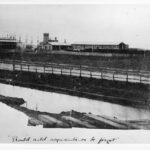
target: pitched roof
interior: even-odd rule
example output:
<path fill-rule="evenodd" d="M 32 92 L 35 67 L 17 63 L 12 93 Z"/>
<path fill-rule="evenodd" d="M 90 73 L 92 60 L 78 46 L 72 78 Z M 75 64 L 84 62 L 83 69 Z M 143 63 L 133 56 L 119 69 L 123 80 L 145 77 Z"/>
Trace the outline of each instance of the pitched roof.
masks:
<path fill-rule="evenodd" d="M 71 44 L 85 45 L 118 45 L 122 42 L 115 43 L 117 42 L 104 42 L 106 41 L 100 42 L 90 42 L 85 41 L 81 42 L 75 42 Z"/>
<path fill-rule="evenodd" d="M 15 39 L 5 38 L 0 38 L 0 42 L 17 42 Z"/>
<path fill-rule="evenodd" d="M 50 44 L 54 46 L 70 46 L 72 45 L 68 43 L 58 42 L 47 42 Z"/>

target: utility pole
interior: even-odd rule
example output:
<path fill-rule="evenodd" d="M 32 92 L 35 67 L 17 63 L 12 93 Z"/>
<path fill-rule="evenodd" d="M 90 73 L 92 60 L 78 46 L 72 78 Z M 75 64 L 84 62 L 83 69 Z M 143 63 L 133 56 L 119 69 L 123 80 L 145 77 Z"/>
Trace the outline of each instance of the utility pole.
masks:
<path fill-rule="evenodd" d="M 25 41 L 26 46 L 28 42 L 28 36 L 26 36 Z"/>
<path fill-rule="evenodd" d="M 31 35 L 31 46 L 33 43 L 33 37 Z"/>
<path fill-rule="evenodd" d="M 92 44 L 92 55 L 93 53 L 94 46 Z"/>
<path fill-rule="evenodd" d="M 19 36 L 19 43 L 21 43 L 21 36 Z"/>

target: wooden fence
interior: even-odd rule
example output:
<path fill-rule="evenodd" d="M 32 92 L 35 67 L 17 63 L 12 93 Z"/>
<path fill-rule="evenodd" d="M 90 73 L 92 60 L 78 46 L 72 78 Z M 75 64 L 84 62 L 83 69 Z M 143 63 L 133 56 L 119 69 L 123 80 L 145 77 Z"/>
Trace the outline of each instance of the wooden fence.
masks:
<path fill-rule="evenodd" d="M 0 69 L 2 69 L 14 71 L 24 71 L 40 73 L 49 74 L 56 74 L 74 76 L 83 77 L 100 79 L 104 79 L 116 81 L 134 82 L 139 83 L 150 84 L 150 72 L 148 71 L 140 70 L 128 70 L 112 68 L 107 68 L 101 67 L 99 68 L 95 67 L 91 67 L 79 65 L 59 64 L 53 63 L 33 62 L 22 61 L 14 60 L 0 60 Z"/>

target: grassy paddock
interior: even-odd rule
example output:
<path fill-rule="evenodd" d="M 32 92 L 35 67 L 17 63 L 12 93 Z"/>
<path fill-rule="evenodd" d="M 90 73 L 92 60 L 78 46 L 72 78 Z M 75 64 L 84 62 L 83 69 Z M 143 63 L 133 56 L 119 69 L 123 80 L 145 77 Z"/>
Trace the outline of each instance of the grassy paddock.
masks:
<path fill-rule="evenodd" d="M 58 54 L 44 54 L 25 53 L 21 54 L 10 54 L 0 55 L 0 59 L 16 59 L 30 61 L 49 62 L 61 64 L 65 64 L 82 65 L 95 67 L 99 67 L 116 68 L 126 69 L 143 70 L 150 71 L 150 56 L 148 56 L 144 57 L 140 55 L 124 57 L 122 56 L 117 57 L 117 56 L 108 57 L 100 56 L 90 56 L 76 55 L 62 54 L 64 53 Z"/>
<path fill-rule="evenodd" d="M 115 68 L 128 69 L 145 70 L 149 70 L 150 72 L 150 57 L 135 56 L 133 57 L 113 57 L 95 56 L 86 56 L 76 55 L 58 54 L 23 54 L 22 57 L 23 60 L 35 61 L 50 62 L 62 64 L 67 64 L 82 65 L 96 67 L 104 67 Z"/>

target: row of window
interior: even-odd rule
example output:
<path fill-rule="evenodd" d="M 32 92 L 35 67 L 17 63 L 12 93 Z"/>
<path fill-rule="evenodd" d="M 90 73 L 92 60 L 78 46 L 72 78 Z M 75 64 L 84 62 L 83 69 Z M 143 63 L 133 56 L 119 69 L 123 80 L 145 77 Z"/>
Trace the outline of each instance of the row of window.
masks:
<path fill-rule="evenodd" d="M 74 49 L 119 49 L 119 45 L 72 45 Z"/>
<path fill-rule="evenodd" d="M 14 49 L 18 46 L 17 45 L 16 43 L 10 43 L 0 42 L 0 49 Z"/>

